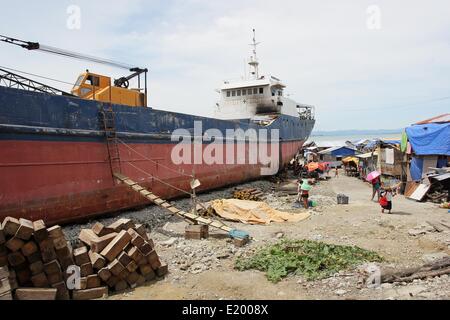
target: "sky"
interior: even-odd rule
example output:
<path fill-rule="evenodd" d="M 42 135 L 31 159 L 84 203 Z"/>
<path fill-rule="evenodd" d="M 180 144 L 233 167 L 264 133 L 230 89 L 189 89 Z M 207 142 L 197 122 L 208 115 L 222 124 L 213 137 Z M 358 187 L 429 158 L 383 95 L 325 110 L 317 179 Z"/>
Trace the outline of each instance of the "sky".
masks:
<path fill-rule="evenodd" d="M 252 0 L 184 0 L 70 1 L 18 1 L 0 0 L 2 11 L 1 34 L 56 47 L 149 68 L 149 105 L 155 108 L 212 117 L 218 97 L 216 90 L 225 80 L 242 78 L 245 71 L 245 62 L 251 55 L 252 28 L 256 28 L 261 72 L 281 78 L 287 86 L 286 91 L 295 101 L 316 106 L 317 130 L 325 131 L 353 129 L 396 129 L 450 111 L 450 4 L 449 0 L 409 1 L 370 0 L 274 1 Z M 21 48 L 0 43 L 0 66 L 12 68 L 72 83 L 85 69 L 117 78 L 128 73 L 123 70 L 74 60 L 38 52 L 29 52 Z M 67 84 L 37 79 L 66 90 L 71 89 Z"/>

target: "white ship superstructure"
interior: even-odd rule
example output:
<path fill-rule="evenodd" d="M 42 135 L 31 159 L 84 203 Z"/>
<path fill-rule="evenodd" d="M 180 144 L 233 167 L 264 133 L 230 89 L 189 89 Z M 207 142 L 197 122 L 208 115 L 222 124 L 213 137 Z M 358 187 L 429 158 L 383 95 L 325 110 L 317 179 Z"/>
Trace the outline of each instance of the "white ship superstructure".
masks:
<path fill-rule="evenodd" d="M 247 119 L 252 119 L 257 120 L 265 118 L 276 118 L 277 115 L 285 115 L 309 119 L 314 117 L 313 113 L 314 107 L 308 105 L 300 104 L 289 98 L 285 94 L 285 86 L 280 79 L 270 75 L 259 75 L 259 62 L 256 53 L 257 44 L 255 36 L 255 30 L 254 29 L 253 48 L 253 54 L 250 59 L 249 64 L 251 70 L 248 78 L 236 81 L 225 81 L 219 90 L 220 94 L 220 99 L 216 106 L 215 117 L 224 120 Z"/>

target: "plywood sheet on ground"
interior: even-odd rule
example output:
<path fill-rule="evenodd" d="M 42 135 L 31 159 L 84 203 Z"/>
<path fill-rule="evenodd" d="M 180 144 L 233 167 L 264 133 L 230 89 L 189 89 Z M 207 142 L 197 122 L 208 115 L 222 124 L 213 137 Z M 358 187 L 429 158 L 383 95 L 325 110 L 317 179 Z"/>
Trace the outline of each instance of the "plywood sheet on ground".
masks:
<path fill-rule="evenodd" d="M 298 213 L 290 213 L 279 211 L 270 207 L 269 205 L 264 202 L 251 201 L 232 199 L 222 199 L 213 201 L 211 205 L 217 214 L 223 218 L 232 221 L 236 221 L 249 224 L 269 224 L 272 222 L 298 222 L 306 219 L 310 217 L 310 214 L 306 212 Z"/>

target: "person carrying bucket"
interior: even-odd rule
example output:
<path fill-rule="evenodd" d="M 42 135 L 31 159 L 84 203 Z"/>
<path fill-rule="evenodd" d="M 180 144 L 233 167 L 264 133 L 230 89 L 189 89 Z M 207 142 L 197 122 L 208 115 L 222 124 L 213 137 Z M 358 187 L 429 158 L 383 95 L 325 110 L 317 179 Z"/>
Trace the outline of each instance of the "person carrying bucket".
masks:
<path fill-rule="evenodd" d="M 299 181 L 298 192 L 298 201 L 303 203 L 305 209 L 308 209 L 309 207 L 309 193 L 312 188 L 310 184 L 309 180 L 306 179 L 302 181 Z"/>

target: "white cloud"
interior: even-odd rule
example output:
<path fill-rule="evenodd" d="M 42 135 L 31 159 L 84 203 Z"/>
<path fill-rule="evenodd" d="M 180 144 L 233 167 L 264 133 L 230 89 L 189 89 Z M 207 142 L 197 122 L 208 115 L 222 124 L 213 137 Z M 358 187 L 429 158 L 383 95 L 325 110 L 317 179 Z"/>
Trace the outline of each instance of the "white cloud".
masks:
<path fill-rule="evenodd" d="M 396 128 L 448 110 L 449 101 L 414 107 L 405 115 L 405 108 L 385 108 L 449 95 L 450 48 L 448 39 L 450 34 L 450 4 L 446 1 L 435 0 L 426 5 L 421 1 L 370 1 L 360 0 L 311 2 L 305 1 L 149 1 L 90 1 L 77 1 L 82 10 L 82 30 L 72 31 L 65 28 L 65 8 L 72 2 L 34 2 L 24 10 L 19 10 L 16 5 L 7 5 L 4 33 L 13 35 L 84 53 L 102 56 L 149 67 L 150 104 L 164 109 L 211 116 L 217 95 L 214 91 L 223 79 L 238 78 L 244 73 L 244 60 L 250 53 L 251 28 L 256 27 L 260 44 L 258 51 L 263 71 L 281 77 L 296 100 L 318 106 L 318 129 L 326 130 L 350 128 Z M 1 63 L 65 80 L 75 79 L 77 74 L 86 68 L 85 63 L 68 61 L 57 57 L 34 54 L 2 46 L 0 53 Z M 381 10 L 381 30 L 369 31 L 366 26 L 368 5 L 378 5 Z M 98 66 L 88 66 L 98 72 L 107 72 L 119 77 L 121 71 Z M 345 109 L 365 109 L 357 113 Z"/>

